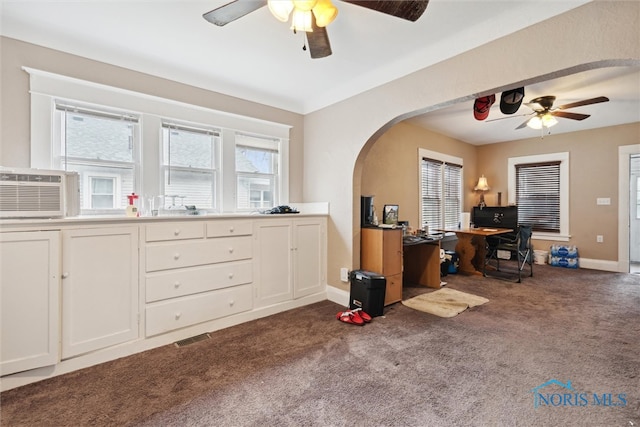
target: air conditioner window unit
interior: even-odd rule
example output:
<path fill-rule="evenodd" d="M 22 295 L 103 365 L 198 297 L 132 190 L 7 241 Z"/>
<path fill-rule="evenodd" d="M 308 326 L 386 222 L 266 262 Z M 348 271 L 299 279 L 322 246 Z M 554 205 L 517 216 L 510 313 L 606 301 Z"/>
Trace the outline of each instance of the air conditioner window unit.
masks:
<path fill-rule="evenodd" d="M 0 167 L 0 218 L 58 218 L 79 215 L 79 174 L 75 172 L 69 172 L 53 170 L 25 169 Z"/>

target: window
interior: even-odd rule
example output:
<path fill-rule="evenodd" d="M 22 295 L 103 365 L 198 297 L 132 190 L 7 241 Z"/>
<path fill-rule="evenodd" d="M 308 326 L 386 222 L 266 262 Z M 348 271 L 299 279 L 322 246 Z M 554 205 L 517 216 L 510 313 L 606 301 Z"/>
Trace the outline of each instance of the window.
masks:
<path fill-rule="evenodd" d="M 545 163 L 523 164 L 516 164 L 516 203 L 518 210 L 518 222 L 532 225 L 534 231 L 560 233 L 560 161 Z"/>
<path fill-rule="evenodd" d="M 569 159 L 568 153 L 551 153 L 553 154 L 538 155 L 509 158 L 508 167 L 509 203 L 518 205 L 518 223 L 532 224 L 534 232 L 533 238 L 564 241 L 569 241 L 569 217 L 568 213 L 569 197 L 568 177 Z"/>
<path fill-rule="evenodd" d="M 217 196 L 217 169 L 218 159 L 217 150 L 220 133 L 217 129 L 207 129 L 187 126 L 174 123 L 163 123 L 162 127 L 163 153 L 163 163 L 162 172 L 163 180 L 164 208 L 182 208 L 188 205 L 195 206 L 199 209 L 209 209 L 216 208 Z"/>
<path fill-rule="evenodd" d="M 232 212 L 288 203 L 288 147 L 291 125 L 211 109 L 178 101 L 23 67 L 29 75 L 31 119 L 30 131 L 31 147 L 30 166 L 34 168 L 75 170 L 81 174 L 81 214 L 121 214 L 128 203 L 127 196 L 134 192 L 139 195 L 138 205 L 143 214 L 150 213 L 150 206 L 193 205 L 205 211 Z M 242 189 L 242 200 L 238 198 L 238 189 Z M 237 153 L 245 157 L 236 162 Z"/>
<path fill-rule="evenodd" d="M 278 199 L 277 191 L 278 185 L 279 144 L 277 140 L 240 134 L 236 134 L 235 139 L 236 145 L 235 166 L 237 179 L 236 186 L 237 201 L 235 206 L 239 210 L 247 210 L 273 207 Z"/>
<path fill-rule="evenodd" d="M 420 181 L 421 207 L 421 228 L 428 226 L 430 230 L 449 228 L 458 228 L 462 206 L 462 159 L 452 157 L 420 149 L 420 171 L 421 177 Z"/>
<path fill-rule="evenodd" d="M 114 209 L 116 206 L 116 177 L 108 177 L 88 176 L 90 183 L 87 187 L 89 190 L 90 209 Z"/>
<path fill-rule="evenodd" d="M 70 171 L 77 171 L 80 175 L 80 191 L 81 207 L 85 213 L 123 209 L 127 204 L 126 195 L 135 191 L 135 178 L 137 174 L 136 162 L 138 145 L 137 140 L 138 119 L 134 115 L 56 102 L 57 128 L 59 129 L 57 143 L 59 154 L 57 168 Z"/>

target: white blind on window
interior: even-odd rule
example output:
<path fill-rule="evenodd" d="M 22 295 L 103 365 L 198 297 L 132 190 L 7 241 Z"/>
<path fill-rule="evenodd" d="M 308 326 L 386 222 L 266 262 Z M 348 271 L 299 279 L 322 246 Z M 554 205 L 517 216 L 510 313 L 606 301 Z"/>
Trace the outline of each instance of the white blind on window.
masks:
<path fill-rule="evenodd" d="M 518 223 L 533 225 L 534 231 L 555 232 L 560 232 L 560 162 L 548 162 L 546 163 L 522 164 L 516 165 L 516 201 L 518 208 Z"/>
<path fill-rule="evenodd" d="M 421 227 L 428 225 L 431 230 L 457 227 L 459 222 L 461 209 L 461 192 L 462 166 L 455 164 L 427 158 L 423 158 L 421 169 L 421 188 L 422 222 Z"/>
<path fill-rule="evenodd" d="M 462 167 L 458 165 L 445 163 L 444 168 L 444 193 L 445 207 L 444 212 L 445 228 L 454 228 L 458 226 L 460 220 L 461 208 L 461 189 Z"/>
<path fill-rule="evenodd" d="M 422 214 L 422 222 L 421 227 L 429 226 L 432 229 L 443 228 L 442 211 L 442 178 L 443 162 L 424 158 L 422 162 L 421 179 L 421 186 L 422 192 L 421 196 Z"/>

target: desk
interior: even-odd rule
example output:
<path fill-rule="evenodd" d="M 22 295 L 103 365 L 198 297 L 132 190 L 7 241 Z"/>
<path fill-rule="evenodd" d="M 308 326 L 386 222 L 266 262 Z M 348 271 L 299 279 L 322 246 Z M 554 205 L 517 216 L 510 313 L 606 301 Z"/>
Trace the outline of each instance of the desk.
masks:
<path fill-rule="evenodd" d="M 441 288 L 440 251 L 440 239 L 422 239 L 415 242 L 409 242 L 403 241 L 403 278 L 406 283 L 417 284 L 433 288 Z"/>
<path fill-rule="evenodd" d="M 459 272 L 466 274 L 477 275 L 482 275 L 482 271 L 485 255 L 485 238 L 489 236 L 513 232 L 513 229 L 501 228 L 471 228 L 469 229 L 461 229 L 437 230 L 443 232 L 454 232 L 458 239 L 455 250 L 459 257 Z M 472 264 L 475 256 L 476 265 Z"/>

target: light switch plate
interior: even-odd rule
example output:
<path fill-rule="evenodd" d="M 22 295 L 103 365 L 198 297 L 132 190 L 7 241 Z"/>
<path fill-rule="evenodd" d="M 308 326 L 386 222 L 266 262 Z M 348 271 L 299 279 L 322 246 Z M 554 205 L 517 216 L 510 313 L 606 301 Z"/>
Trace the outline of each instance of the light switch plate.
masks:
<path fill-rule="evenodd" d="M 597 205 L 610 205 L 611 203 L 611 202 L 610 198 L 597 198 Z"/>

